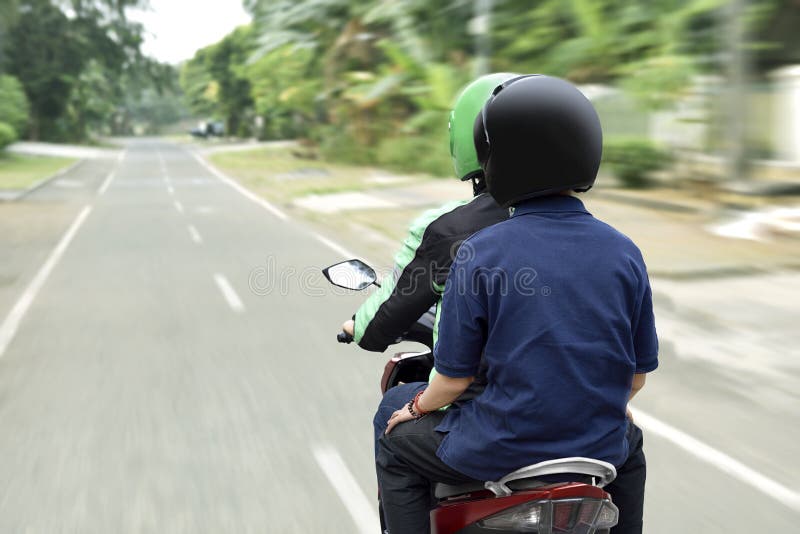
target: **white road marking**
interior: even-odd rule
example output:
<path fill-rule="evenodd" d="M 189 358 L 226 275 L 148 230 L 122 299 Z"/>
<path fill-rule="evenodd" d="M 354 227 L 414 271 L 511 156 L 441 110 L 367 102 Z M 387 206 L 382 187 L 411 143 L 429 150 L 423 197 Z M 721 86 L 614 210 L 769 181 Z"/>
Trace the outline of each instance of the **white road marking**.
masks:
<path fill-rule="evenodd" d="M 194 242 L 197 244 L 202 244 L 203 241 L 201 236 L 198 231 L 193 225 L 189 225 L 188 228 L 189 233 L 192 240 Z"/>
<path fill-rule="evenodd" d="M 380 531 L 380 522 L 373 502 L 368 499 L 336 449 L 328 445 L 313 447 L 313 453 L 316 461 L 337 493 L 354 522 L 360 534 L 370 534 Z"/>
<path fill-rule="evenodd" d="M 173 186 L 172 185 L 168 185 L 167 188 L 167 190 L 170 195 L 174 195 L 175 191 Z"/>
<path fill-rule="evenodd" d="M 343 247 L 331 240 L 319 234 L 312 232 L 312 236 L 320 242 L 338 254 L 339 254 L 345 259 L 352 259 L 360 257 L 347 249 Z"/>
<path fill-rule="evenodd" d="M 219 209 L 213 206 L 201 205 L 194 208 L 194 213 L 202 215 L 209 215 L 217 212 Z"/>
<path fill-rule="evenodd" d="M 124 149 L 118 156 L 116 161 L 121 162 L 124 158 L 126 154 L 127 150 L 128 149 Z"/>
<path fill-rule="evenodd" d="M 157 151 L 157 157 L 159 162 L 159 166 L 162 173 L 162 178 L 166 185 L 170 185 L 170 178 L 166 166 L 165 161 L 160 151 Z"/>
<path fill-rule="evenodd" d="M 97 194 L 101 196 L 105 193 L 115 176 L 115 172 L 113 171 L 109 173 L 109 174 L 98 189 Z"/>
<path fill-rule="evenodd" d="M 78 215 L 24 291 L 0 326 L 0 357 L 2 357 L 5 351 L 17 332 L 19 325 L 42 287 L 70 244 L 72 240 L 91 211 L 91 206 L 86 206 Z"/>
<path fill-rule="evenodd" d="M 800 511 L 800 494 L 754 470 L 728 455 L 665 423 L 635 408 L 631 408 L 634 419 L 638 426 L 671 442 L 680 448 L 750 486 L 796 511 Z"/>
<path fill-rule="evenodd" d="M 372 262 L 368 259 L 352 252 L 335 242 L 315 232 L 310 232 L 311 235 L 320 242 L 341 256 L 342 258 L 347 260 L 352 259 L 360 259 L 365 263 L 374 267 L 377 263 Z"/>
<path fill-rule="evenodd" d="M 173 202 L 175 208 L 179 213 L 183 214 L 184 212 L 184 208 L 182 204 L 178 201 L 177 200 Z"/>
<path fill-rule="evenodd" d="M 247 189 L 234 180 L 223 173 L 208 163 L 197 154 L 192 152 L 193 157 L 210 172 L 222 181 L 250 200 L 264 208 L 275 216 L 282 220 L 288 220 L 288 216 L 276 207 Z"/>
<path fill-rule="evenodd" d="M 268 202 L 247 189 L 234 180 L 212 166 L 196 153 L 192 153 L 193 157 L 210 172 L 227 184 L 252 201 L 260 205 L 282 220 L 288 220 L 289 218 L 286 214 Z M 356 258 L 360 257 L 343 247 L 319 234 L 311 232 L 312 236 L 338 254 L 347 259 Z M 366 259 L 362 261 L 369 263 Z"/>
<path fill-rule="evenodd" d="M 215 272 L 214 276 L 214 280 L 219 288 L 228 304 L 233 311 L 239 313 L 243 312 L 245 308 L 243 303 L 225 276 Z"/>

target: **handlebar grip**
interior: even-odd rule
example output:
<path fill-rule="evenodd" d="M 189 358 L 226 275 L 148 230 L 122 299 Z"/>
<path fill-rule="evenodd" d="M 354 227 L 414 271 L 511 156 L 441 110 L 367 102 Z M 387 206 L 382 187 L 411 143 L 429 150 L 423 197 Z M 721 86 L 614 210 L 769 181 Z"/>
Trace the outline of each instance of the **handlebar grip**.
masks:
<path fill-rule="evenodd" d="M 354 337 L 349 334 L 345 332 L 340 332 L 337 336 L 337 341 L 340 343 L 346 343 L 348 344 L 354 341 Z"/>

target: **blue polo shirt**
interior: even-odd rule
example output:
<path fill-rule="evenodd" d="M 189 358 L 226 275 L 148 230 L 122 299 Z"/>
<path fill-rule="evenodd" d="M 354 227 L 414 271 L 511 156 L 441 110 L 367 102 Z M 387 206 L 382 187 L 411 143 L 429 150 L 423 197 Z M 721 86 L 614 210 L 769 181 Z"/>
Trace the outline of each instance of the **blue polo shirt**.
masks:
<path fill-rule="evenodd" d="M 569 196 L 550 196 L 523 202 L 508 220 L 479 231 L 462 244 L 445 286 L 434 365 L 440 374 L 451 377 L 468 377 L 476 375 L 482 353 L 488 366 L 487 387 L 479 397 L 449 410 L 437 430 L 447 433 L 437 455 L 456 470 L 480 480 L 495 480 L 521 467 L 546 460 L 572 456 L 592 457 L 620 466 L 627 458 L 626 407 L 634 373 L 650 372 L 657 367 L 657 342 L 649 281 L 641 252 L 630 239 L 588 213 L 579 199 Z"/>

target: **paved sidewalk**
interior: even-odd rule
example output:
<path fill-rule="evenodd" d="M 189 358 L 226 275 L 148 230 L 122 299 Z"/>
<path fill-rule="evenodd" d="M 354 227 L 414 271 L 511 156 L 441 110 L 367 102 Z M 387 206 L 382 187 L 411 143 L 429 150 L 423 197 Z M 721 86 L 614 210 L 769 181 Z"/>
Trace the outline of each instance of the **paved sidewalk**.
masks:
<path fill-rule="evenodd" d="M 683 196 L 679 193 L 637 192 L 599 188 L 580 197 L 592 213 L 632 238 L 641 248 L 653 276 L 677 279 L 690 279 L 737 275 L 800 268 L 800 236 L 782 235 L 767 235 L 762 240 L 740 239 L 717 235 L 712 231 L 715 226 L 734 217 L 734 212 L 726 211 L 709 201 Z M 336 228 L 340 232 L 349 227 L 352 239 L 358 240 L 365 228 L 383 235 L 396 247 L 411 220 L 425 209 L 439 206 L 446 202 L 470 197 L 470 185 L 443 179 L 425 181 L 401 187 L 371 189 L 347 194 L 317 195 L 295 199 L 293 206 L 308 215 L 324 206 L 326 229 Z M 386 258 L 393 252 L 393 248 L 385 251 Z"/>
<path fill-rule="evenodd" d="M 6 148 L 8 151 L 21 154 L 64 157 L 68 157 L 82 159 L 94 159 L 116 157 L 121 149 L 109 148 L 93 147 L 81 145 L 73 145 L 50 143 L 27 141 L 21 141 L 12 144 Z"/>

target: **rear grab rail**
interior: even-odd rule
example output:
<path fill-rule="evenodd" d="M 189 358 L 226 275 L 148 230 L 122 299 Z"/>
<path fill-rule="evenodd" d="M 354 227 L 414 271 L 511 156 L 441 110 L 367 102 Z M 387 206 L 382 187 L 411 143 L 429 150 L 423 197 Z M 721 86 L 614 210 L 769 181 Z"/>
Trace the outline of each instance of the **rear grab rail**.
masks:
<path fill-rule="evenodd" d="M 594 486 L 603 487 L 613 481 L 616 477 L 616 468 L 610 463 L 594 459 L 582 457 L 569 457 L 542 462 L 521 468 L 506 475 L 497 481 L 485 481 L 485 487 L 499 497 L 509 496 L 513 493 L 506 484 L 512 481 L 527 478 L 535 478 L 547 475 L 560 474 L 577 474 L 595 477 Z"/>

